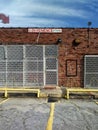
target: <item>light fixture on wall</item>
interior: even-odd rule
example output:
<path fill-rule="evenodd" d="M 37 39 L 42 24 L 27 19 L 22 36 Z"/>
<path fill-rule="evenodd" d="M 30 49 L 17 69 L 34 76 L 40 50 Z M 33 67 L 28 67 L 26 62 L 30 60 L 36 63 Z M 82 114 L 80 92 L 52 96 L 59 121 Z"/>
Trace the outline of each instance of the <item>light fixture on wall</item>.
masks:
<path fill-rule="evenodd" d="M 74 39 L 72 42 L 72 46 L 75 50 L 75 47 L 79 46 L 80 42 L 81 43 L 79 39 Z"/>
<path fill-rule="evenodd" d="M 60 38 L 58 38 L 56 43 L 58 43 L 56 44 L 62 43 L 62 39 Z"/>

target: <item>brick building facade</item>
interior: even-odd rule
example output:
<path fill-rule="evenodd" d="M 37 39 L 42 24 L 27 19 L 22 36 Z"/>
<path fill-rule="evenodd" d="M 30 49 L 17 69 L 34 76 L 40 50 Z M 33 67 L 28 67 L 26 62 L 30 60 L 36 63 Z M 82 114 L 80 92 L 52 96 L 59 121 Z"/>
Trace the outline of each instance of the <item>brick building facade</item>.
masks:
<path fill-rule="evenodd" d="M 61 28 L 61 32 L 44 32 L 40 33 L 36 32 L 28 32 L 28 28 L 0 28 L 0 44 L 1 46 L 12 45 L 53 45 L 57 45 L 58 47 L 58 53 L 57 57 L 58 63 L 57 61 L 58 66 L 57 75 L 57 85 L 61 86 L 70 87 L 84 87 L 84 56 L 87 55 L 98 55 L 98 29 L 96 28 Z"/>

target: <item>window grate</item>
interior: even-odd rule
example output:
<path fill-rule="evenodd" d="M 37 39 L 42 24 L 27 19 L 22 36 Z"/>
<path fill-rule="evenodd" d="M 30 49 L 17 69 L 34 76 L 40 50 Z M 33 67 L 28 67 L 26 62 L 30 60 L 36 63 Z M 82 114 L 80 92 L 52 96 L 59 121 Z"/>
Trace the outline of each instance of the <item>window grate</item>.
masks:
<path fill-rule="evenodd" d="M 98 88 L 98 55 L 85 55 L 84 66 L 84 86 L 87 88 Z"/>

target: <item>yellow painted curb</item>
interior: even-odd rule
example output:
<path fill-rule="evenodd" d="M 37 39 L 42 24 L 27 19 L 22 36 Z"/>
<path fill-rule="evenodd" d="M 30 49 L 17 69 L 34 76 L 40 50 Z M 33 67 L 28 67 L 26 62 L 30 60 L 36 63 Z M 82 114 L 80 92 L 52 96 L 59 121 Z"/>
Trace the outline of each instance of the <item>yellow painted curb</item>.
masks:
<path fill-rule="evenodd" d="M 54 113 L 55 103 L 51 103 L 50 112 L 49 118 L 47 124 L 46 130 L 52 130 L 53 121 Z"/>
<path fill-rule="evenodd" d="M 10 88 L 6 87 L 4 88 L 0 88 L 0 91 L 4 91 L 4 97 L 7 98 L 8 96 L 8 92 L 30 92 L 37 93 L 37 97 L 39 98 L 40 94 L 40 89 L 35 89 L 31 88 L 33 89 L 27 88 Z"/>
<path fill-rule="evenodd" d="M 94 89 L 84 88 L 66 88 L 66 95 L 65 95 L 68 100 L 69 98 L 70 92 L 90 92 L 88 93 L 93 92 L 98 92 L 98 89 Z"/>
<path fill-rule="evenodd" d="M 98 104 L 98 102 L 95 103 Z"/>
<path fill-rule="evenodd" d="M 7 101 L 8 101 L 9 98 L 6 99 L 0 102 L 0 105 Z"/>

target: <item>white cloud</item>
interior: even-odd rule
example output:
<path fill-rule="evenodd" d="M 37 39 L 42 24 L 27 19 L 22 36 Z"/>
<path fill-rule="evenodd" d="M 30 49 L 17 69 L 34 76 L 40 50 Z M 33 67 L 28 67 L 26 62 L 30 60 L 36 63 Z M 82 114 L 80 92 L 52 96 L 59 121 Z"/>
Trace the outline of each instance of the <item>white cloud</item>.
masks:
<path fill-rule="evenodd" d="M 53 5 L 44 4 L 39 2 L 39 3 L 32 0 L 28 0 L 24 2 L 24 0 L 16 0 L 9 5 L 10 6 L 5 6 L 7 7 L 1 10 L 5 13 L 8 13 L 9 15 L 18 16 L 30 16 L 42 14 L 45 15 L 56 15 L 69 16 L 84 17 L 85 17 L 85 14 L 89 13 L 83 10 L 78 10 L 78 11 L 77 13 L 77 9 L 70 7 L 65 7 L 67 6 L 63 7 L 58 5 L 53 4 Z"/>
<path fill-rule="evenodd" d="M 41 18 L 32 18 L 34 17 L 29 18 L 17 16 L 15 17 L 12 16 L 10 20 L 11 22 L 8 24 L 1 24 L 1 27 L 3 25 L 5 27 L 61 27 L 61 25 L 63 25 L 68 26 L 67 22 L 63 22 L 62 20 L 49 19 Z"/>
<path fill-rule="evenodd" d="M 4 13 L 10 16 L 10 24 L 8 25 L 3 25 L 6 26 L 21 26 L 19 27 L 28 26 L 64 26 L 68 26 L 72 23 L 67 23 L 66 19 L 76 18 L 75 19 L 75 20 L 80 19 L 86 20 L 92 17 L 93 17 L 93 12 L 87 9 L 88 8 L 94 9 L 93 8 L 91 5 L 91 1 L 87 0 L 71 0 L 73 1 L 65 0 L 48 0 L 50 1 L 42 0 L 8 0 L 7 4 L 6 5 L 6 0 L 0 0 L 2 1 L 0 5 L 1 8 L 0 9 L 1 11 L 0 12 Z M 95 0 L 91 0 L 93 1 L 92 5 L 95 6 L 94 1 L 97 1 Z M 3 1 L 5 2 L 5 7 L 4 5 Z M 85 5 L 89 4 L 88 5 L 88 6 Z M 97 7 L 96 10 L 97 12 Z M 85 8 L 86 6 L 87 8 Z M 73 23 L 75 23 L 74 21 Z"/>

